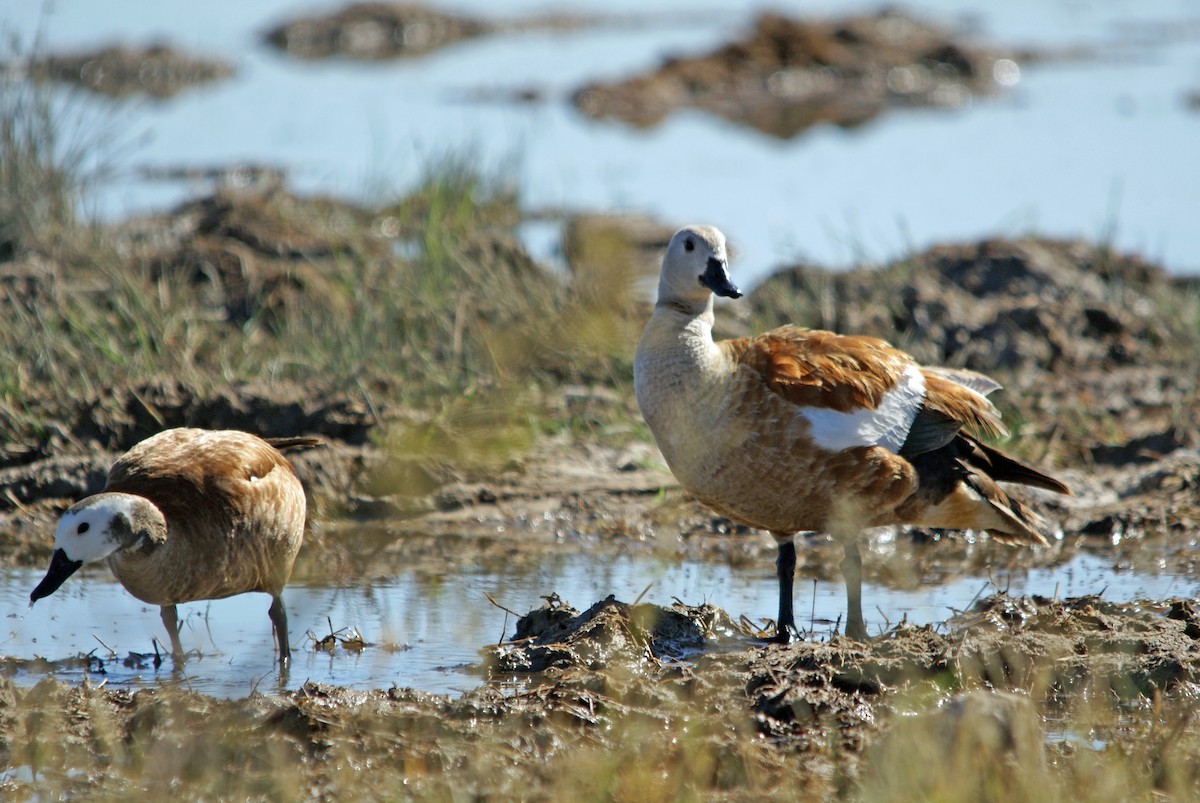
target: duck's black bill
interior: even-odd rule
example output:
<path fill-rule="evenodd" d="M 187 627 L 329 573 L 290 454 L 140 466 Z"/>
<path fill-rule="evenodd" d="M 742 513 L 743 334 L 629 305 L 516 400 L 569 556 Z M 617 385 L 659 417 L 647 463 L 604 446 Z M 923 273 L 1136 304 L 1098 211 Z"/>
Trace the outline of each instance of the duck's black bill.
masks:
<path fill-rule="evenodd" d="M 68 558 L 63 549 L 56 549 L 53 554 L 49 568 L 44 578 L 31 593 L 30 598 L 31 605 L 38 600 L 55 592 L 63 583 L 67 579 L 82 566 L 82 561 L 74 561 Z"/>
<path fill-rule="evenodd" d="M 742 294 L 730 279 L 726 263 L 714 257 L 708 257 L 705 271 L 700 277 L 700 282 L 718 296 L 733 298 L 740 298 Z"/>

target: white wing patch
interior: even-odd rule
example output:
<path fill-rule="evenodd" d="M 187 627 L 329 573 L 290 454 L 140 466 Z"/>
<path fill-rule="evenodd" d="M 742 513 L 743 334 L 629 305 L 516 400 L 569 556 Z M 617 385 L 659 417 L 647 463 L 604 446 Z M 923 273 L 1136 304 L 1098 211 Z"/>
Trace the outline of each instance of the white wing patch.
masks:
<path fill-rule="evenodd" d="M 1001 389 L 1002 385 L 986 375 L 965 369 L 956 369 L 941 367 L 931 367 L 926 370 L 939 376 L 954 382 L 985 397 L 997 390 Z"/>
<path fill-rule="evenodd" d="M 905 441 L 925 398 L 925 381 L 919 365 L 911 364 L 906 367 L 900 382 L 883 396 L 877 408 L 845 412 L 822 408 L 802 408 L 798 411 L 811 425 L 811 437 L 818 447 L 832 451 L 839 451 L 853 447 L 877 445 L 897 454 Z"/>

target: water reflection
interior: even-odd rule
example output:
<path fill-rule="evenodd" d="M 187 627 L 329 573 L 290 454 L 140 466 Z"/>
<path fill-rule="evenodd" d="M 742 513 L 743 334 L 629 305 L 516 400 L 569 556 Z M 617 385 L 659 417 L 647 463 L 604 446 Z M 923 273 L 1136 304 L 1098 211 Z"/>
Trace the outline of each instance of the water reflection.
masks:
<path fill-rule="evenodd" d="M 647 555 L 600 555 L 579 551 L 550 555 L 536 564 L 441 573 L 417 569 L 335 585 L 306 582 L 285 589 L 294 651 L 290 676 L 280 679 L 275 671 L 266 595 L 249 594 L 227 600 L 180 605 L 183 648 L 198 652 L 177 672 L 168 658 L 157 671 L 153 665 L 153 640 L 164 638 L 157 608 L 134 600 L 102 569 L 74 578 L 54 596 L 28 609 L 28 592 L 41 576 L 37 569 L 4 572 L 0 601 L 6 624 L 0 652 L 10 662 L 2 668 L 22 682 L 35 682 L 46 674 L 77 681 L 88 675 L 93 681 L 134 688 L 167 682 L 218 696 L 241 697 L 255 691 L 295 689 L 309 679 L 355 688 L 411 687 L 432 692 L 453 692 L 478 685 L 478 650 L 513 633 L 513 617 L 489 603 L 487 595 L 513 611 L 531 610 L 553 591 L 580 610 L 610 594 L 630 602 L 650 586 L 644 601 L 669 605 L 674 597 L 693 604 L 709 601 L 733 615 L 756 619 L 773 613 L 777 598 L 772 565 L 740 567 L 701 561 L 659 560 Z M 993 577 L 993 582 L 1012 592 L 1070 596 L 1104 591 L 1106 599 L 1117 601 L 1195 594 L 1198 582 L 1181 576 L 1118 571 L 1107 557 L 1081 553 L 1062 566 Z M 963 576 L 938 586 L 899 590 L 868 584 L 864 590 L 868 628 L 872 633 L 903 618 L 914 623 L 940 623 L 994 585 L 979 576 Z M 842 583 L 800 579 L 796 585 L 798 621 L 822 638 L 845 609 Z M 359 632 L 367 643 L 359 652 L 340 644 L 331 652 L 314 651 L 314 641 L 342 629 Z M 89 665 L 31 667 L 15 661 L 70 658 L 90 652 Z M 132 653 L 149 655 L 144 661 L 126 660 Z"/>

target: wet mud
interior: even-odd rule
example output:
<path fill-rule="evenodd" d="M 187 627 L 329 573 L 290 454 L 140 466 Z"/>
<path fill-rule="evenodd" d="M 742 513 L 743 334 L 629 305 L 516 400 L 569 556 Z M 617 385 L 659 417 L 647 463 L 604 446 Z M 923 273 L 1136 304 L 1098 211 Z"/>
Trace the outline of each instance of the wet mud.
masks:
<path fill-rule="evenodd" d="M 325 15 L 304 16 L 275 26 L 264 35 L 265 42 L 293 56 L 306 59 L 319 59 L 334 56 L 359 60 L 379 60 L 422 55 L 455 42 L 485 34 L 490 30 L 485 23 L 469 18 L 414 4 L 359 3 Z"/>
<path fill-rule="evenodd" d="M 1006 387 L 996 397 L 1014 434 L 1007 447 L 1060 470 L 1077 495 L 1066 499 L 1029 492 L 1051 527 L 1071 537 L 1113 542 L 1169 533 L 1188 540 L 1195 535 L 1200 468 L 1195 327 L 1187 301 L 1198 293 L 1196 285 L 1138 257 L 1083 242 L 1025 239 L 941 246 L 891 264 L 836 273 L 805 265 L 782 268 L 761 282 L 743 303 L 721 307 L 717 324 L 723 335 L 739 335 L 790 322 L 886 337 L 928 363 L 960 365 L 991 374 Z M 567 436 L 546 437 L 495 466 L 466 468 L 445 457 L 389 449 L 383 434 L 396 423 L 425 424 L 430 414 L 386 403 L 388 377 L 374 377 L 357 386 L 276 381 L 209 386 L 171 378 L 78 396 L 37 398 L 28 412 L 41 423 L 33 431 L 5 412 L 6 439 L 0 447 L 0 521 L 7 565 L 38 564 L 47 549 L 35 533 L 72 500 L 100 488 L 108 465 L 131 445 L 166 427 L 192 425 L 243 429 L 267 436 L 317 435 L 324 447 L 295 455 L 318 517 L 378 521 L 393 539 L 435 540 L 446 534 L 489 541 L 503 527 L 508 540 L 536 542 L 571 532 L 595 539 L 759 555 L 762 539 L 705 511 L 679 492 L 655 449 L 645 439 L 625 437 L 615 444 Z M 231 325 L 292 314 L 330 282 L 327 265 L 342 257 L 387 260 L 395 239 L 346 235 L 353 226 L 379 232 L 391 219 L 388 212 L 273 190 L 262 193 L 221 192 L 168 213 L 121 226 L 122 254 L 139 262 L 155 281 L 180 282 Z M 623 282 L 652 271 L 670 225 L 619 218 L 583 217 L 567 225 L 563 248 L 575 277 L 608 279 L 603 255 L 625 262 Z M 638 421 L 630 392 L 563 364 L 565 383 L 545 389 L 543 403 L 567 419 L 619 414 Z M 0 263 L 2 302 L 27 314 L 60 302 L 70 272 L 44 256 Z M 503 253 L 527 283 L 560 281 L 501 236 L 468 244 L 480 254 Z M 622 309 L 633 335 L 650 308 L 643 300 Z M 937 533 L 912 531 L 912 541 L 947 540 Z"/>
<path fill-rule="evenodd" d="M 167 45 L 158 44 L 140 48 L 116 45 L 77 54 L 53 54 L 35 59 L 25 68 L 35 80 L 49 80 L 72 85 L 96 93 L 119 99 L 135 96 L 146 96 L 158 99 L 170 98 L 188 89 L 231 78 L 236 72 L 233 65 L 220 59 L 190 55 Z"/>
<path fill-rule="evenodd" d="M 861 125 L 890 109 L 919 107 L 958 108 L 1016 82 L 1024 55 L 966 41 L 952 32 L 893 9 L 827 21 L 795 19 L 772 13 L 761 14 L 747 36 L 705 55 L 670 58 L 652 72 L 621 81 L 584 86 L 574 95 L 574 104 L 585 116 L 617 119 L 639 127 L 655 126 L 675 111 L 686 108 L 699 109 L 780 139 L 789 139 L 822 122 L 849 128 Z"/>
<path fill-rule="evenodd" d="M 414 3 L 367 2 L 353 4 L 326 14 L 307 14 L 275 25 L 262 36 L 265 43 L 293 57 L 310 60 L 332 58 L 366 61 L 375 61 L 419 57 L 456 43 L 484 36 L 538 30 L 568 30 L 600 24 L 611 24 L 620 20 L 573 13 L 551 13 L 499 20 L 449 13 L 433 7 Z"/>
<path fill-rule="evenodd" d="M 292 694 L 221 700 L 168 687 L 133 692 L 44 681 L 29 689 L 0 680 L 0 747 L 11 766 L 54 765 L 31 749 L 26 737 L 45 723 L 62 723 L 56 750 L 78 756 L 71 788 L 78 793 L 145 781 L 149 766 L 169 777 L 188 777 L 188 766 L 215 761 L 239 769 L 241 784 L 279 784 L 274 768 L 287 766 L 294 787 L 322 798 L 353 794 L 361 773 L 345 771 L 347 762 L 373 768 L 373 782 L 402 785 L 406 794 L 555 796 L 615 787 L 669 798 L 687 788 L 738 799 L 794 793 L 798 783 L 813 798 L 864 794 L 871 790 L 930 794 L 969 750 L 987 779 L 1031 791 L 1050 765 L 1070 765 L 1078 747 L 1049 737 L 1048 724 L 1093 696 L 1113 699 L 1133 717 L 1150 701 L 1165 706 L 1191 699 L 1200 665 L 1194 644 L 1200 628 L 1191 600 L 1170 600 L 1156 606 L 1109 604 L 1095 597 L 1058 600 L 991 596 L 943 628 L 898 626 L 865 644 L 835 638 L 781 646 L 756 644 L 709 606 L 663 608 L 604 599 L 583 614 L 554 599 L 519 619 L 513 641 L 484 651 L 493 682 L 458 696 L 431 695 L 399 688 L 359 692 L 308 682 Z M 1092 736 L 1117 739 L 1121 728 L 1097 724 Z M 670 780 L 663 767 L 687 766 L 686 782 Z M 10 773 L 3 782 L 16 791 L 35 787 Z M 154 764 L 169 748 L 182 763 Z M 652 787 L 636 775 L 642 766 L 656 778 Z M 935 747 L 937 761 L 918 758 Z M 135 748 L 150 751 L 135 762 Z"/>
<path fill-rule="evenodd" d="M 648 771 L 665 799 L 699 789 L 736 800 L 803 788 L 815 798 L 901 785 L 920 797 L 948 781 L 906 751 L 914 744 L 937 744 L 946 756 L 998 750 L 987 771 L 1003 773 L 1016 755 L 1032 776 L 1001 776 L 1021 788 L 1043 767 L 1075 766 L 1090 749 L 1055 734 L 1053 722 L 1082 723 L 1122 750 L 1157 742 L 1143 738 L 1164 707 L 1184 707 L 1195 695 L 1200 614 L 1186 598 L 1117 604 L 1098 596 L 1064 599 L 993 595 L 933 627 L 892 623 L 865 644 L 842 639 L 835 622 L 813 622 L 804 642 L 765 646 L 758 637 L 771 623 L 738 621 L 711 605 L 660 606 L 608 598 L 572 608 L 548 587 L 546 605 L 522 614 L 501 645 L 479 645 L 480 687 L 457 696 L 430 695 L 397 687 L 367 693 L 308 683 L 295 692 L 224 701 L 169 686 L 134 692 L 27 679 L 82 669 L 103 681 L 95 661 L 155 661 L 155 655 L 79 656 L 67 665 L 2 661 L 0 688 L 0 751 L 12 768 L 61 766 L 36 749 L 42 729 L 66 722 L 54 747 L 79 770 L 58 780 L 79 793 L 145 786 L 143 773 L 162 749 L 235 768 L 236 795 L 269 795 L 285 782 L 321 797 L 353 796 L 347 766 L 368 767 L 425 795 L 579 796 L 581 789 L 646 790 Z M 1053 468 L 1077 493 L 1065 500 L 1029 492 L 1054 539 L 1046 549 L 1012 550 L 977 535 L 912 529 L 873 535 L 863 563 L 867 580 L 912 589 L 962 574 L 1061 565 L 1084 550 L 1121 564 L 1194 575 L 1200 503 L 1195 286 L 1138 257 L 1088 243 L 1023 238 L 941 246 L 891 264 L 835 274 L 809 265 L 784 267 L 717 316 L 725 336 L 791 321 L 887 337 L 921 359 L 986 371 L 1007 387 L 996 396 L 1015 435 L 1005 447 Z M 317 435 L 324 446 L 292 455 L 312 502 L 309 530 L 293 579 L 333 581 L 419 565 L 442 571 L 540 559 L 562 550 L 584 550 L 599 560 L 633 551 L 763 568 L 775 558 L 771 540 L 711 514 L 680 491 L 638 421 L 628 385 L 600 371 L 589 375 L 558 354 L 540 391 L 543 408 L 581 428 L 549 431 L 499 461 L 463 464 L 449 452 L 405 452 L 388 435 L 397 423 L 438 433 L 431 414 L 389 402 L 385 376 L 354 385 L 287 380 L 217 384 L 162 380 L 39 399 L 29 409 L 0 411 L 0 561 L 6 566 L 44 566 L 55 516 L 73 501 L 100 488 L 110 462 L 134 443 L 167 426 L 237 427 L 269 436 Z M 272 189 L 261 195 L 224 192 L 120 229 L 120 247 L 164 286 L 189 287 L 221 321 L 284 319 L 324 292 L 336 260 L 388 261 L 408 233 L 386 224 L 395 210 L 361 208 Z M 670 225 L 593 217 L 568 224 L 563 250 L 572 279 L 630 278 L 652 271 Z M 0 264 L 0 302 L 27 315 L 59 300 L 70 266 L 49 253 Z M 565 280 L 528 257 L 510 236 L 463 238 L 473 260 L 499 253 L 526 288 Z M 799 577 L 837 580 L 841 549 L 816 533 L 799 549 Z M 332 623 L 307 646 L 343 652 L 377 649 Z M 649 314 L 648 301 L 623 299 L 610 333 Z M 19 772 L 0 776 L 0 789 L 32 789 Z M 932 774 L 895 777 L 896 767 L 929 768 Z M 485 298 L 478 314 L 508 322 Z M 554 770 L 564 760 L 581 769 L 572 774 Z M 653 769 L 688 765 L 683 776 Z M 187 759 L 166 775 L 187 776 Z"/>

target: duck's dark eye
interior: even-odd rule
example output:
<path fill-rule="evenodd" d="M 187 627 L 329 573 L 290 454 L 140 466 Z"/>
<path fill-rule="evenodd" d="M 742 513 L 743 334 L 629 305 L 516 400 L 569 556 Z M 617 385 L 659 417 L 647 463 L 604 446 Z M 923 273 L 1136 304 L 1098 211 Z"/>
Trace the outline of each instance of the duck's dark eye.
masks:
<path fill-rule="evenodd" d="M 694 250 L 695 246 L 693 239 L 689 238 L 685 242 L 685 249 L 687 252 L 691 252 Z"/>
<path fill-rule="evenodd" d="M 77 530 L 77 534 L 81 535 L 87 532 L 90 526 L 88 522 L 83 522 L 78 526 Z"/>

